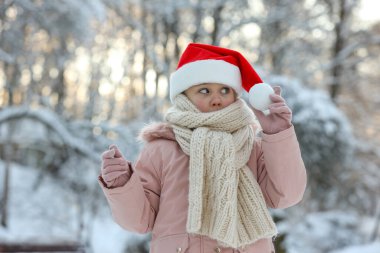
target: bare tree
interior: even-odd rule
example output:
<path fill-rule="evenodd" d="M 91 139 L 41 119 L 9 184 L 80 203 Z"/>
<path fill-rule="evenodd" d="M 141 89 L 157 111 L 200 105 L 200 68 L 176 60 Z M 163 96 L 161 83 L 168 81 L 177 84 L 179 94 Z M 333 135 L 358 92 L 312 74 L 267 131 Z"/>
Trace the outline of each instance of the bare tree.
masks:
<path fill-rule="evenodd" d="M 350 23 L 352 19 L 352 11 L 355 6 L 355 2 L 351 0 L 343 0 L 335 1 L 325 0 L 325 2 L 328 7 L 328 12 L 331 18 L 334 25 L 334 37 L 335 39 L 331 51 L 331 57 L 333 60 L 337 59 L 347 45 L 349 36 L 351 35 L 350 30 Z M 343 84 L 341 79 L 344 73 L 344 66 L 342 62 L 338 63 L 332 65 L 331 72 L 332 80 L 329 88 L 330 94 L 332 99 L 335 100 L 339 93 Z"/>

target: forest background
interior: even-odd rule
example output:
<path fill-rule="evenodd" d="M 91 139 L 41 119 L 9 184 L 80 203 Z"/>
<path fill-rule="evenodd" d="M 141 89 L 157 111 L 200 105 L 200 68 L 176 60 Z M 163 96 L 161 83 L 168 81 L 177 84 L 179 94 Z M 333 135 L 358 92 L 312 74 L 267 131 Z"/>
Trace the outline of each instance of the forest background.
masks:
<path fill-rule="evenodd" d="M 209 43 L 235 49 L 243 53 L 266 82 L 283 87 L 283 94 L 293 111 L 293 120 L 308 173 L 308 187 L 303 201 L 297 206 L 284 210 L 271 210 L 279 226 L 280 234 L 276 241 L 277 251 L 290 253 L 369 252 L 380 248 L 380 115 L 378 111 L 380 104 L 380 17 L 377 12 L 379 5 L 376 0 L 213 0 L 207 1 L 191 0 L 0 0 L 0 249 L 22 246 L 30 247 L 79 247 L 88 252 L 147 252 L 149 235 L 137 235 L 121 230 L 112 220 L 109 209 L 96 180 L 100 167 L 100 154 L 112 143 L 119 145 L 126 157 L 134 161 L 142 145 L 135 140 L 139 130 L 144 124 L 162 119 L 162 115 L 170 105 L 168 98 L 168 78 L 175 69 L 179 56 L 189 42 Z"/>

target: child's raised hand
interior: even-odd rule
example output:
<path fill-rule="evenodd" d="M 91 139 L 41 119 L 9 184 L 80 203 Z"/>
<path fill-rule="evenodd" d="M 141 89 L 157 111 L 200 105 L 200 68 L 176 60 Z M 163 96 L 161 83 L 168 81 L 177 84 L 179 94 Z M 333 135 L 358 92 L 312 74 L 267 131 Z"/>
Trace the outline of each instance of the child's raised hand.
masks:
<path fill-rule="evenodd" d="M 283 97 L 281 97 L 281 87 L 277 86 L 272 88 L 274 88 L 275 94 L 270 94 L 270 98 L 272 102 L 269 107 L 270 114 L 266 116 L 263 112 L 260 111 L 253 108 L 254 113 L 259 121 L 264 133 L 267 134 L 274 134 L 282 131 L 291 127 L 292 113 L 291 109 L 287 106 L 285 101 Z"/>
<path fill-rule="evenodd" d="M 129 179 L 131 174 L 130 166 L 129 162 L 125 159 L 116 145 L 111 145 L 108 150 L 103 153 L 102 156 L 101 175 L 104 181 L 107 185 L 107 187 L 112 188 L 119 187 L 125 185 Z"/>

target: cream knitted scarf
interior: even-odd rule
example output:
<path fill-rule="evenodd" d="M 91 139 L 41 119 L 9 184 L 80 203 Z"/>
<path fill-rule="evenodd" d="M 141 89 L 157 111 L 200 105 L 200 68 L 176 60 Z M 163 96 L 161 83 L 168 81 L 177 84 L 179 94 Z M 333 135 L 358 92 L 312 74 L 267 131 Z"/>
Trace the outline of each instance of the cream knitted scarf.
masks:
<path fill-rule="evenodd" d="M 194 106 L 186 96 L 180 94 L 175 99 L 174 106 L 169 109 L 165 117 L 167 121 L 172 124 L 176 139 L 185 154 L 189 155 L 189 201 L 187 225 L 187 232 L 209 236 L 217 241 L 223 246 L 235 248 L 240 248 L 255 242 L 260 239 L 274 236 L 277 232 L 276 227 L 268 211 L 260 188 L 247 164 L 253 147 L 254 139 L 254 133 L 251 125 L 254 121 L 253 114 L 243 100 L 239 99 L 229 106 L 216 112 L 202 113 Z"/>

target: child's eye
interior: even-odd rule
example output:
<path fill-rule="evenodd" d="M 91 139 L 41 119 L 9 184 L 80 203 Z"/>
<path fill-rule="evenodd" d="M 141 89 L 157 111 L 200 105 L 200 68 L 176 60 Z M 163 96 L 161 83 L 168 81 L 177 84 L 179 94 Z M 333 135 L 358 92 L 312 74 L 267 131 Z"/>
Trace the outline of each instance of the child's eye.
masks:
<path fill-rule="evenodd" d="M 230 88 L 228 87 L 224 87 L 221 92 L 223 94 L 228 94 L 230 92 Z"/>
<path fill-rule="evenodd" d="M 198 91 L 203 94 L 208 94 L 209 92 L 209 90 L 207 88 L 203 88 Z"/>

